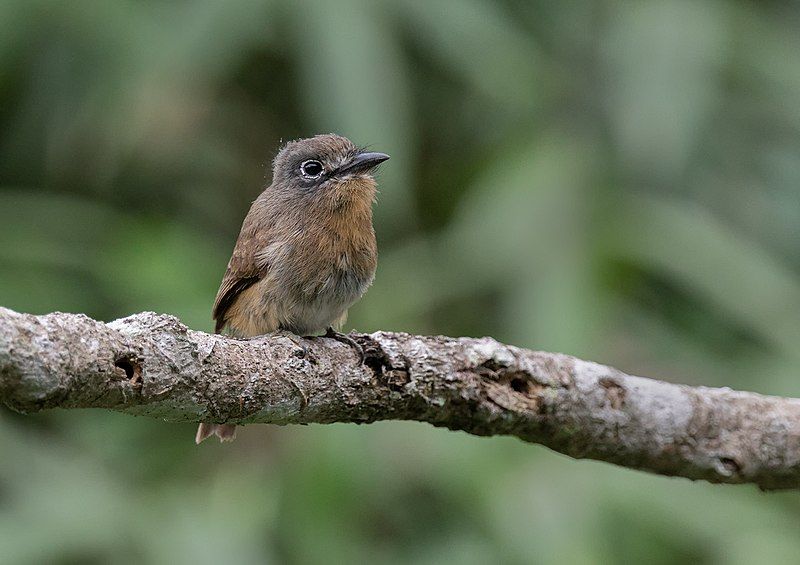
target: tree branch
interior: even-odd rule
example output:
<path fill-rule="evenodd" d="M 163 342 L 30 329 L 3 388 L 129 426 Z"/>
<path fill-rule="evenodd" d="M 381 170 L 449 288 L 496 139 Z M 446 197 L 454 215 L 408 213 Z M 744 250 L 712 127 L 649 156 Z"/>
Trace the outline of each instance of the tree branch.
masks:
<path fill-rule="evenodd" d="M 366 352 L 363 366 L 349 346 L 325 338 L 305 339 L 279 334 L 241 340 L 189 330 L 174 317 L 146 312 L 106 324 L 81 315 L 55 313 L 37 317 L 0 308 L 0 402 L 24 414 L 50 408 L 103 408 L 175 421 L 291 424 L 345 422 L 367 423 L 379 420 L 414 420 L 480 435 L 512 435 L 573 457 L 596 459 L 636 469 L 720 483 L 754 483 L 765 489 L 800 487 L 800 400 L 730 390 L 677 385 L 624 374 L 615 369 L 560 354 L 535 352 L 501 344 L 490 338 L 427 337 L 396 333 L 352 334 Z"/>

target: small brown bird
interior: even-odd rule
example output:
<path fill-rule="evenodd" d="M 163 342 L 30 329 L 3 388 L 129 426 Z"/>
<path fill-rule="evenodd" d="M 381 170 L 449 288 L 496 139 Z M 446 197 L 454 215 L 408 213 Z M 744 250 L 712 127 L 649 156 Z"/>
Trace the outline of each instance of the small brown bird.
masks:
<path fill-rule="evenodd" d="M 231 334 L 245 338 L 281 330 L 304 336 L 327 329 L 327 336 L 355 344 L 348 337 L 335 331 L 345 322 L 348 308 L 363 295 L 373 280 L 376 267 L 377 251 L 372 219 L 372 207 L 376 194 L 376 183 L 372 175 L 373 169 L 390 157 L 382 153 L 364 151 L 342 136 L 326 134 L 287 143 L 274 158 L 272 183 L 257 197 L 246 216 L 215 300 L 213 315 L 218 333 L 227 327 Z M 200 423 L 196 437 L 197 444 L 214 434 L 222 441 L 235 439 L 235 425 Z"/>

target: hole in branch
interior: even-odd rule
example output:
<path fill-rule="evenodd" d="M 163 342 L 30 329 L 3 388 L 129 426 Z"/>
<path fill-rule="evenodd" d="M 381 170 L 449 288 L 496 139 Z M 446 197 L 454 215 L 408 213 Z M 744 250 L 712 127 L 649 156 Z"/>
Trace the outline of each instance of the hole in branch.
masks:
<path fill-rule="evenodd" d="M 125 356 L 117 359 L 114 364 L 116 368 L 121 369 L 125 374 L 127 378 L 132 384 L 136 385 L 140 384 L 142 380 L 141 373 L 141 366 L 135 359 Z"/>
<path fill-rule="evenodd" d="M 529 393 L 529 384 L 527 380 L 519 377 L 515 377 L 510 380 L 510 385 L 513 390 L 517 392 L 524 393 Z"/>
<path fill-rule="evenodd" d="M 740 470 L 740 466 L 737 461 L 732 458 L 726 457 L 720 457 L 719 462 L 728 476 L 738 473 Z"/>

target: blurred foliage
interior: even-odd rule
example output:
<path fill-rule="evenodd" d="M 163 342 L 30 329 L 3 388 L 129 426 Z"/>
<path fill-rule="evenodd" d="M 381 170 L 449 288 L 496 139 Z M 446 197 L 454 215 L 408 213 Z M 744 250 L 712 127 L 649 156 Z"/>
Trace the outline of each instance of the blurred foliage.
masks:
<path fill-rule="evenodd" d="M 381 172 L 376 221 L 382 255 L 374 288 L 351 312 L 352 328 L 491 336 L 526 347 L 564 351 L 640 374 L 697 384 L 740 387 L 773 394 L 800 395 L 800 34 L 800 7 L 793 3 L 728 1 L 556 2 L 509 0 L 280 0 L 84 1 L 3 0 L 0 8 L 0 304 L 25 312 L 73 311 L 108 320 L 145 309 L 176 314 L 194 328 L 211 330 L 210 306 L 246 208 L 269 177 L 269 160 L 283 140 L 334 130 L 393 156 Z M 301 428 L 247 427 L 233 446 L 193 445 L 193 427 L 97 412 L 52 413 L 28 418 L 4 411 L 0 415 L 0 557 L 2 563 L 489 563 L 789 563 L 800 554 L 800 497 L 663 479 L 591 462 L 577 462 L 507 438 L 480 439 L 409 423 Z"/>

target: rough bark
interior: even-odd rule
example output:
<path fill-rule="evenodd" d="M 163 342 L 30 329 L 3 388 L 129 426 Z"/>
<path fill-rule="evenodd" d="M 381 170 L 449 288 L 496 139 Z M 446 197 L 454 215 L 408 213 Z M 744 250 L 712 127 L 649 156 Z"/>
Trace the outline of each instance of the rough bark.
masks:
<path fill-rule="evenodd" d="M 306 339 L 278 334 L 243 340 L 189 330 L 174 317 L 146 312 L 106 324 L 81 315 L 58 313 L 35 317 L 0 308 L 0 401 L 14 410 L 29 413 L 51 408 L 103 408 L 175 421 L 291 424 L 345 422 L 369 423 L 379 420 L 413 420 L 479 435 L 512 435 L 576 458 L 589 458 L 656 473 L 724 483 L 754 483 L 765 489 L 800 487 L 800 400 L 729 390 L 672 384 L 625 374 L 613 368 L 559 354 L 531 351 L 502 344 L 490 338 L 456 338 L 384 332 L 351 335 L 365 350 L 363 365 L 352 347 L 327 338 Z"/>

